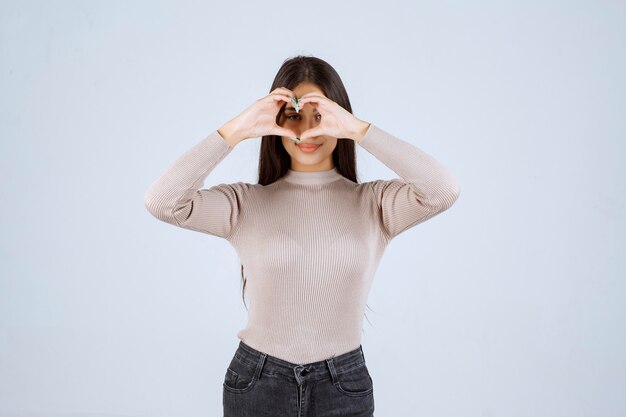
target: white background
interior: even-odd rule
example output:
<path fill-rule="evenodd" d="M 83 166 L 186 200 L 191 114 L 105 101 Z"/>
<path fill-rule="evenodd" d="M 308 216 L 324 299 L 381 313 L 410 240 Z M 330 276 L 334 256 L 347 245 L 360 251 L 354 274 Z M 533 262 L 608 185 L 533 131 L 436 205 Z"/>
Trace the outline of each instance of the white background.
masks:
<path fill-rule="evenodd" d="M 147 187 L 180 155 L 266 93 L 282 61 L 298 54 L 318 56 L 336 68 L 349 92 L 354 114 L 421 148 L 443 163 L 461 182 L 461 196 L 450 210 L 396 237 L 382 258 L 369 298 L 363 337 L 364 352 L 375 384 L 376 416 L 483 417 L 616 417 L 626 415 L 625 256 L 626 225 L 625 4 L 615 1 L 336 2 L 96 1 L 0 1 L 0 184 L 0 417 L 193 417 L 222 415 L 222 379 L 246 321 L 237 253 L 225 240 L 160 223 L 143 206 Z M 260 139 L 243 141 L 210 175 L 205 185 L 256 180 Z M 359 181 L 394 178 L 395 174 L 364 150 L 358 149 Z"/>

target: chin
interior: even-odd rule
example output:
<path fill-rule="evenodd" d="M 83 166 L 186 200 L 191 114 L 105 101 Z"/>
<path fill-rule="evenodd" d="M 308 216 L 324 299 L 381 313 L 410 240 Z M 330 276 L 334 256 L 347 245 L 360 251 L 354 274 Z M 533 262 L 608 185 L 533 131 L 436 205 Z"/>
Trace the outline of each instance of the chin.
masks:
<path fill-rule="evenodd" d="M 298 160 L 297 160 L 300 165 L 305 166 L 317 166 L 323 162 L 323 160 L 308 161 Z"/>

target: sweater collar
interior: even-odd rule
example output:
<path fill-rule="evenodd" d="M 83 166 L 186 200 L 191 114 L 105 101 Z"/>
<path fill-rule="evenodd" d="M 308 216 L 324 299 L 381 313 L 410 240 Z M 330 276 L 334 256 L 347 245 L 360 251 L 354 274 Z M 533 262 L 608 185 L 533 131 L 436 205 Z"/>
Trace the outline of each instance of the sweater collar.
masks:
<path fill-rule="evenodd" d="M 291 183 L 300 184 L 324 184 L 332 182 L 345 177 L 339 173 L 336 167 L 332 169 L 324 171 L 297 171 L 290 169 L 287 172 L 283 177 L 284 180 Z"/>

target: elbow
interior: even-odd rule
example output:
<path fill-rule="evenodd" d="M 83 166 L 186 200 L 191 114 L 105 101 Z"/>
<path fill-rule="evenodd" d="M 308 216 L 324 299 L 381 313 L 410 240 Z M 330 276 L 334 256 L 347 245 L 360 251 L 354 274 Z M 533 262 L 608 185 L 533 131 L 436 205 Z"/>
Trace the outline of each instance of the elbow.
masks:
<path fill-rule="evenodd" d="M 144 196 L 144 206 L 150 214 L 159 220 L 176 226 L 181 226 L 191 214 L 193 203 L 182 204 L 177 199 L 173 199 L 165 194 L 154 192 L 151 187 Z"/>
<path fill-rule="evenodd" d="M 154 191 L 154 187 L 150 187 L 144 195 L 144 206 L 147 211 L 156 218 L 160 220 L 168 222 L 171 217 L 168 213 L 167 204 L 165 199 L 160 195 Z"/>
<path fill-rule="evenodd" d="M 459 181 L 454 177 L 448 184 L 444 191 L 441 199 L 443 207 L 443 210 L 446 210 L 452 206 L 458 199 L 460 195 L 461 189 Z"/>
<path fill-rule="evenodd" d="M 455 179 L 451 184 L 447 191 L 447 196 L 448 206 L 447 208 L 451 207 L 458 199 L 460 195 L 461 191 L 460 183 Z"/>
<path fill-rule="evenodd" d="M 437 213 L 442 212 L 450 208 L 458 199 L 460 195 L 460 185 L 456 178 L 452 177 L 450 181 L 447 182 L 445 186 L 441 188 L 431 200 L 431 204 Z"/>
<path fill-rule="evenodd" d="M 452 206 L 458 199 L 460 195 L 461 189 L 460 183 L 458 179 L 455 175 L 448 171 L 447 179 L 443 188 L 443 199 L 445 203 L 446 209 Z"/>
<path fill-rule="evenodd" d="M 158 218 L 158 212 L 159 214 L 158 205 L 158 201 L 152 193 L 148 190 L 149 191 L 145 193 L 144 198 L 144 206 L 149 213 Z"/>

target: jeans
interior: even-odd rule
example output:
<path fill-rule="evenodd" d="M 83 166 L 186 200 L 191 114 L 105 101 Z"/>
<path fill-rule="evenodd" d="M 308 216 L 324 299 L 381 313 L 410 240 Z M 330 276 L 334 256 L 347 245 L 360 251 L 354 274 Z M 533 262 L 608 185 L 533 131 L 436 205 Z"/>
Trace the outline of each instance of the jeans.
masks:
<path fill-rule="evenodd" d="M 256 350 L 241 341 L 225 373 L 223 385 L 223 417 L 373 417 L 374 407 L 373 382 L 365 362 L 362 346 L 343 354 L 309 364 L 295 364 Z"/>

